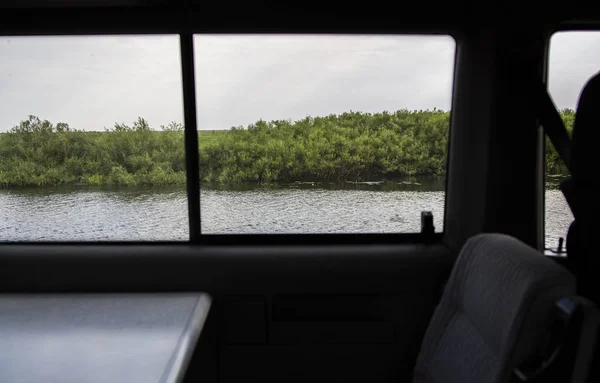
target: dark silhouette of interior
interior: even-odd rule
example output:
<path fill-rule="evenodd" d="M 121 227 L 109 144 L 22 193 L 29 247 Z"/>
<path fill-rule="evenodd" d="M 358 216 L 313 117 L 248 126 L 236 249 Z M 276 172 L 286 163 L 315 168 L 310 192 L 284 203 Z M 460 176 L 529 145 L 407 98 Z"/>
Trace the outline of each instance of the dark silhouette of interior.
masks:
<path fill-rule="evenodd" d="M 192 382 L 411 382 L 424 338 L 448 281 L 461 249 L 470 238 L 482 233 L 500 233 L 518 239 L 520 244 L 543 253 L 543 213 L 544 173 L 542 156 L 545 140 L 536 101 L 539 97 L 538 84 L 546 84 L 549 37 L 558 30 L 600 29 L 600 15 L 593 5 L 508 2 L 493 5 L 460 0 L 393 4 L 377 1 L 362 3 L 313 1 L 293 2 L 246 1 L 241 3 L 155 0 L 67 0 L 45 1 L 25 0 L 0 3 L 0 35 L 139 34 L 173 33 L 180 34 L 184 101 L 190 241 L 179 243 L 0 243 L 0 288 L 3 293 L 99 293 L 204 292 L 212 296 L 212 304 L 183 381 Z M 200 233 L 200 207 L 192 35 L 198 33 L 317 33 L 450 34 L 457 41 L 448 157 L 444 231 L 440 234 L 286 235 L 208 235 Z M 577 290 L 568 293 L 591 299 L 581 306 L 587 311 L 599 290 L 593 240 L 599 203 L 587 202 L 578 224 L 583 226 L 571 242 L 567 257 L 543 258 L 554 266 L 558 263 L 577 276 Z M 587 136 L 572 147 L 579 167 L 594 169 L 593 150 L 585 145 L 597 137 L 592 125 L 599 126 L 597 116 L 578 117 L 576 135 Z M 595 358 L 587 382 L 597 381 L 600 367 L 597 350 L 587 354 L 572 351 L 581 360 Z M 570 373 L 579 359 L 568 362 L 563 356 L 556 368 L 568 374 L 540 381 L 571 381 Z M 579 328 L 573 338 L 593 336 Z M 596 184 L 587 186 L 590 194 L 598 190 Z M 568 350 L 579 350 L 579 344 L 564 346 Z"/>

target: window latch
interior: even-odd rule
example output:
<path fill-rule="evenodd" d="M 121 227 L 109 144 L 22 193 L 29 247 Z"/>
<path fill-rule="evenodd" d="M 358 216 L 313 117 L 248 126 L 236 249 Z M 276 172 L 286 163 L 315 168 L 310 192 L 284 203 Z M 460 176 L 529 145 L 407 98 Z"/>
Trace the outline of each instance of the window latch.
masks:
<path fill-rule="evenodd" d="M 430 242 L 432 240 L 435 230 L 433 218 L 433 213 L 430 211 L 421 211 L 421 234 L 425 237 L 426 242 Z"/>
<path fill-rule="evenodd" d="M 558 246 L 556 249 L 550 248 L 545 248 L 545 250 L 547 250 L 551 252 L 552 253 L 561 255 L 567 253 L 566 248 L 565 250 L 563 246 L 564 244 L 564 238 L 562 237 L 560 237 L 558 242 Z"/>

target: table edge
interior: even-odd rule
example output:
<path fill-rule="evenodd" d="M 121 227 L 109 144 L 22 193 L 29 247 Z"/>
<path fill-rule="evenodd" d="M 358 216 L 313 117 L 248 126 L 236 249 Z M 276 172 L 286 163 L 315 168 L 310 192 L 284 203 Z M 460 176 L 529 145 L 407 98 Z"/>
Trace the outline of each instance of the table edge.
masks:
<path fill-rule="evenodd" d="M 176 349 L 170 359 L 170 360 L 160 381 L 162 383 L 178 383 L 182 382 L 199 338 L 210 309 L 212 301 L 211 296 L 205 293 L 201 293 L 198 297 L 193 311 L 189 318 L 185 328 L 178 341 Z"/>

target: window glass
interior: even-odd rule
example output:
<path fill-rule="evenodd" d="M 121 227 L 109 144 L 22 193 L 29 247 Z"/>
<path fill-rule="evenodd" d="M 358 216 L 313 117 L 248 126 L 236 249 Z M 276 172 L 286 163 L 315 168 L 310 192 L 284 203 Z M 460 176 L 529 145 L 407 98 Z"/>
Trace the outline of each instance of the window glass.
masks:
<path fill-rule="evenodd" d="M 600 32 L 596 31 L 560 32 L 553 35 L 550 42 L 549 61 L 548 65 L 549 73 L 548 81 L 550 93 L 556 106 L 559 110 L 568 131 L 572 131 L 579 95 L 585 84 L 600 68 Z M 570 209 L 558 187 L 561 180 L 569 174 L 562 161 L 558 156 L 551 143 L 546 138 L 546 182 L 545 205 L 545 248 L 557 249 L 559 238 L 566 238 L 569 226 L 574 219 Z"/>
<path fill-rule="evenodd" d="M 203 233 L 391 233 L 420 231 L 420 211 L 433 210 L 437 232 L 443 229 L 446 158 L 455 46 L 454 40 L 448 36 L 430 36 L 236 35 L 196 35 L 195 53 L 201 184 L 201 225 Z"/>
<path fill-rule="evenodd" d="M 188 240 L 188 232 L 184 146 L 182 127 L 183 113 L 179 36 L 102 36 L 54 37 L 3 37 L 0 42 L 0 241 L 123 241 Z"/>

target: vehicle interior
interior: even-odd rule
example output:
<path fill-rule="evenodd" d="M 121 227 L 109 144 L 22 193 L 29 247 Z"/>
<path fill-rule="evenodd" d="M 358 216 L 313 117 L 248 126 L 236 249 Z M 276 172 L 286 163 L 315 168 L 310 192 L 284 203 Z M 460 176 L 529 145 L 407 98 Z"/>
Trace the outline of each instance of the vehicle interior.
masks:
<path fill-rule="evenodd" d="M 4 1 L 0 6 L 0 36 L 178 35 L 182 79 L 188 239 L 173 241 L 0 240 L 0 289 L 3 297 L 106 296 L 109 308 L 112 296 L 206 294 L 211 305 L 175 375 L 163 376 L 160 382 L 600 382 L 600 358 L 596 345 L 600 301 L 595 237 L 600 204 L 593 198 L 600 190 L 593 166 L 600 96 L 599 77 L 589 82 L 576 110 L 573 138 L 568 135 L 547 92 L 549 46 L 553 34 L 563 31 L 599 31 L 600 16 L 595 7 L 571 3 L 558 7 L 511 2 L 488 4 L 458 0 L 392 4 L 376 1 L 367 3 L 246 1 L 241 3 L 155 0 Z M 455 46 L 442 227 L 433 228 L 427 213 L 420 216 L 421 230 L 399 233 L 282 233 L 228 234 L 203 232 L 202 193 L 195 77 L 194 35 L 275 35 L 451 35 Z M 544 237 L 545 150 L 552 144 L 570 172 L 560 187 L 576 219 L 559 251 L 548 252 Z M 28 322 L 17 315 L 34 308 L 1 304 L 0 324 Z M 52 369 L 39 373 L 54 382 L 59 373 Z M 76 381 L 96 381 L 83 372 Z M 44 318 L 51 308 L 35 311 Z M 96 374 L 113 367 L 104 363 Z M 14 346 L 0 355 L 16 354 Z M 17 381 L 5 374 L 1 381 Z"/>

